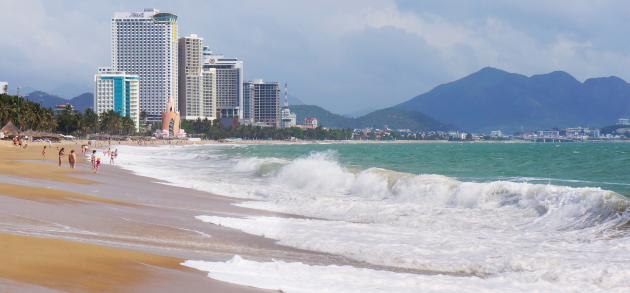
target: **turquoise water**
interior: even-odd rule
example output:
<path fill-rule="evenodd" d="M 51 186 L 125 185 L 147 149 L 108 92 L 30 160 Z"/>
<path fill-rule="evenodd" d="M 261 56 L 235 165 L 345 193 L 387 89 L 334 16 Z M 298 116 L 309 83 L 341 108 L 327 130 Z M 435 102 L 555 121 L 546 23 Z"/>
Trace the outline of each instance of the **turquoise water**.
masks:
<path fill-rule="evenodd" d="M 417 174 L 438 174 L 456 178 L 466 181 L 488 181 L 503 180 L 549 184 L 579 187 L 597 187 L 614 191 L 626 196 L 630 196 L 630 143 L 565 143 L 561 144 L 539 143 L 514 144 L 458 143 L 436 143 L 434 144 L 320 144 L 298 145 L 256 145 L 226 150 L 230 155 L 250 157 L 274 157 L 291 159 L 306 156 L 313 152 L 331 151 L 343 165 L 361 168 L 376 167 Z"/>

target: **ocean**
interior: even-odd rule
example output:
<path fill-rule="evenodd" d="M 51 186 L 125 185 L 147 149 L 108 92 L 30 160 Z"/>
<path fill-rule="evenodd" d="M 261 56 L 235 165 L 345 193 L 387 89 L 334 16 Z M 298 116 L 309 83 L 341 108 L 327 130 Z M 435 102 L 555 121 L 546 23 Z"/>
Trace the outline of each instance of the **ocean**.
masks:
<path fill-rule="evenodd" d="M 241 206 L 300 215 L 309 218 L 264 217 L 240 218 L 201 214 L 195 220 L 237 229 L 247 233 L 274 239 L 283 245 L 341 255 L 387 269 L 362 269 L 345 266 L 322 266 L 276 261 L 272 263 L 257 262 L 236 256 L 229 262 L 186 262 L 189 266 L 208 271 L 213 278 L 262 288 L 283 289 L 288 292 L 410 292 L 451 291 L 464 292 L 483 291 L 506 292 L 557 291 L 630 292 L 630 144 L 626 143 L 463 143 L 385 144 L 214 145 L 143 148 L 137 147 L 120 147 L 118 162 L 123 168 L 176 185 L 243 199 Z"/>

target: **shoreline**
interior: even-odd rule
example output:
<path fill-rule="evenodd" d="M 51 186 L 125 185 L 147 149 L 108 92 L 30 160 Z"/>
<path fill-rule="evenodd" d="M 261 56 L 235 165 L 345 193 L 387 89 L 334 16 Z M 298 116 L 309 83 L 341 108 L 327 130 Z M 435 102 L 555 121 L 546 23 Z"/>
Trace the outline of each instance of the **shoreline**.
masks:
<path fill-rule="evenodd" d="M 68 245 L 88 248 L 92 252 L 79 257 L 68 258 L 62 267 L 79 265 L 82 259 L 90 259 L 101 253 L 95 251 L 114 249 L 113 256 L 141 253 L 157 259 L 165 257 L 177 259 L 181 263 L 187 260 L 226 261 L 237 255 L 256 261 L 270 261 L 277 259 L 315 265 L 351 265 L 355 267 L 433 275 L 443 272 L 412 270 L 370 264 L 341 256 L 278 245 L 275 240 L 248 234 L 237 230 L 215 225 L 209 225 L 194 218 L 199 215 L 234 216 L 238 217 L 265 216 L 302 218 L 305 217 L 240 207 L 232 204 L 245 200 L 216 195 L 188 188 L 172 186 L 156 179 L 142 176 L 104 162 L 98 174 L 92 174 L 83 157 L 78 154 L 77 169 L 71 170 L 65 161 L 62 168 L 57 167 L 52 154 L 56 147 L 79 150 L 82 142 L 76 141 L 69 144 L 54 144 L 45 161 L 40 159 L 43 143 L 31 143 L 27 149 L 19 149 L 6 143 L 0 143 L 0 237 L 25 237 L 25 242 L 57 243 L 48 241 L 67 241 L 62 245 L 52 245 L 51 254 L 43 255 L 39 259 L 57 259 L 54 255 Z M 138 288 L 149 288 L 153 291 L 166 291 L 174 284 L 188 292 L 210 291 L 214 288 L 223 288 L 229 292 L 270 292 L 244 286 L 225 283 L 208 278 L 206 273 L 179 265 L 175 268 L 168 266 L 154 266 L 130 273 L 141 276 L 119 290 L 134 291 Z M 77 280 L 79 271 L 66 272 L 52 285 L 47 280 L 14 277 L 19 269 L 0 270 L 0 287 L 35 286 L 59 290 L 88 288 Z M 29 269 L 41 273 L 48 266 L 35 262 Z M 156 275 L 168 275 L 161 287 L 155 285 Z M 132 257 L 122 257 L 121 261 L 131 264 L 143 263 Z M 0 259 L 8 258 L 11 250 L 0 251 Z M 22 252 L 28 254 L 39 249 L 30 247 Z M 103 268 L 105 274 L 110 268 Z"/>

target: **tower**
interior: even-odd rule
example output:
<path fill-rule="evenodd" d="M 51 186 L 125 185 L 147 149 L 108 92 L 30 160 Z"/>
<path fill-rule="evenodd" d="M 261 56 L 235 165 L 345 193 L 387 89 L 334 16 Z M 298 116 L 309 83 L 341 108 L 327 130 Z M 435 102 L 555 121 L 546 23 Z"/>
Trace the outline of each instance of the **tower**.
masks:
<path fill-rule="evenodd" d="M 169 96 L 177 101 L 178 94 L 177 41 L 177 15 L 169 13 L 162 13 L 155 9 L 146 9 L 141 12 L 116 12 L 112 19 L 112 66 L 114 71 L 123 71 L 128 74 L 138 75 L 140 80 L 140 110 L 146 112 L 149 121 L 160 121 L 161 113 L 166 107 Z"/>

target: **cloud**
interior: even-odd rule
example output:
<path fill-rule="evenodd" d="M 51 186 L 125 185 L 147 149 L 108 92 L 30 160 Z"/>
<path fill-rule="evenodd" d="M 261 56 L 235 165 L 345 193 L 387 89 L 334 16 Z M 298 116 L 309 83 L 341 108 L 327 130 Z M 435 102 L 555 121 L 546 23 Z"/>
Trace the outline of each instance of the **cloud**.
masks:
<path fill-rule="evenodd" d="M 215 51 L 244 59 L 246 77 L 288 82 L 293 95 L 310 103 L 320 104 L 337 112 L 353 112 L 358 107 L 382 107 L 395 104 L 429 89 L 438 84 L 459 78 L 485 66 L 495 66 L 506 70 L 527 74 L 543 73 L 555 70 L 566 70 L 580 79 L 604 75 L 617 75 L 628 80 L 630 40 L 622 36 L 629 34 L 625 22 L 630 4 L 622 1 L 599 1 L 595 6 L 592 1 L 580 0 L 568 2 L 543 0 L 517 1 L 484 0 L 476 1 L 356 0 L 335 1 L 253 0 L 231 1 L 71 1 L 5 0 L 0 3 L 2 14 L 0 25 L 5 33 L 0 42 L 0 78 L 34 88 L 77 94 L 90 88 L 95 67 L 109 64 L 110 39 L 109 34 L 111 14 L 115 11 L 154 7 L 179 14 L 179 35 L 198 33 Z"/>

